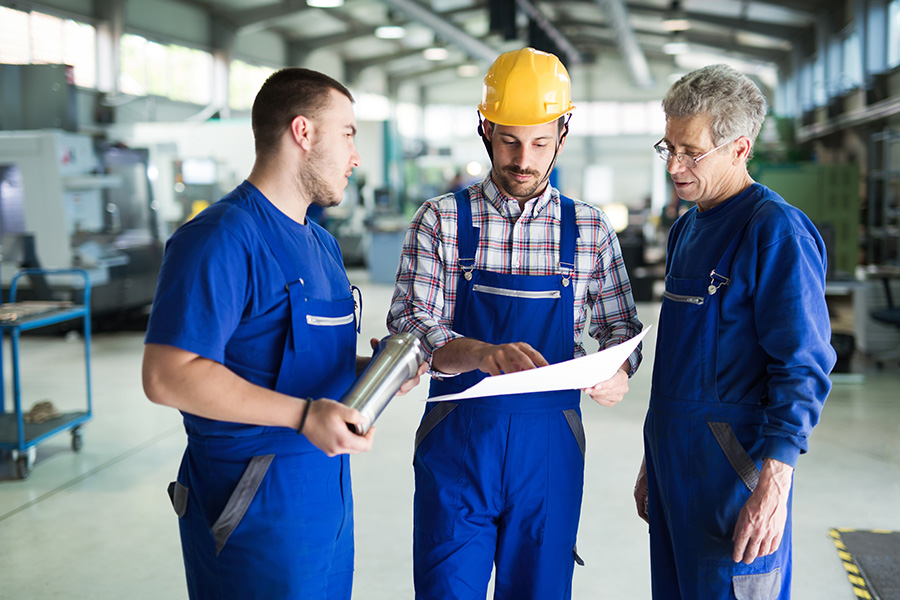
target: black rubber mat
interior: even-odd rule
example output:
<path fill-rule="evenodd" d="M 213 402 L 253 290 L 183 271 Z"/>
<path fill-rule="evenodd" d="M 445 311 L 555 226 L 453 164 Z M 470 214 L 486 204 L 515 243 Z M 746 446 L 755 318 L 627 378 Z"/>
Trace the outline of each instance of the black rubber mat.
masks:
<path fill-rule="evenodd" d="M 831 529 L 830 533 L 857 598 L 877 600 L 891 600 L 900 599 L 900 532 L 877 530 Z"/>

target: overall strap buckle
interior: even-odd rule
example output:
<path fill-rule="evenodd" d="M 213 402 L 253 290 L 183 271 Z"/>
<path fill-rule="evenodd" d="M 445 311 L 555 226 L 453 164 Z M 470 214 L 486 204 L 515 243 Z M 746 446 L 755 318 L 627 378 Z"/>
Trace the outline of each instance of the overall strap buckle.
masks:
<path fill-rule="evenodd" d="M 713 269 L 710 274 L 711 279 L 710 284 L 707 289 L 709 295 L 714 295 L 718 290 L 721 286 L 730 284 L 730 278 L 719 274 Z"/>
<path fill-rule="evenodd" d="M 574 264 L 561 261 L 557 263 L 557 267 L 560 272 L 562 276 L 561 283 L 564 288 L 568 286 L 573 273 L 575 268 Z"/>
<path fill-rule="evenodd" d="M 473 258 L 466 259 L 462 258 L 458 258 L 458 264 L 463 273 L 464 278 L 469 282 L 473 277 L 472 273 L 475 268 L 475 259 Z"/>

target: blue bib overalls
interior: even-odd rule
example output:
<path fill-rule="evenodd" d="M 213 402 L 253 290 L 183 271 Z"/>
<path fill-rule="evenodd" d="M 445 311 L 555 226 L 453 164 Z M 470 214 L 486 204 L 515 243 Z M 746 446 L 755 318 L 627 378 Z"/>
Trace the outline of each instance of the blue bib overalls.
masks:
<path fill-rule="evenodd" d="M 496 562 L 495 598 L 556 600 L 570 597 L 576 538 L 583 489 L 584 435 L 579 406 L 580 390 L 525 394 L 470 399 L 454 403 L 429 403 L 416 436 L 414 520 L 414 575 L 417 599 L 484 599 L 493 566 Z M 479 231 L 473 228 L 468 190 L 457 193 L 460 276 L 452 329 L 465 336 L 493 344 L 528 342 L 552 364 L 574 358 L 574 300 L 572 278 L 577 234 L 573 201 L 563 196 L 559 273 L 545 276 L 510 275 L 474 268 Z M 479 370 L 431 382 L 431 396 L 463 391 L 487 375 Z"/>
<path fill-rule="evenodd" d="M 268 427 L 243 437 L 190 436 L 177 480 L 171 490 L 180 526 L 189 593 L 192 599 L 289 599 L 306 598 L 350 600 L 353 568 L 353 520 L 348 455 L 330 458 L 290 428 Z M 355 306 L 349 282 L 346 297 L 323 299 L 307 297 L 300 260 L 291 261 L 261 219 L 249 211 L 284 274 L 291 316 L 275 390 L 295 397 L 338 398 L 349 388 L 355 375 L 356 341 Z M 335 257 L 334 273 L 345 273 Z"/>
<path fill-rule="evenodd" d="M 734 255 L 748 225 L 738 230 L 710 277 L 703 279 L 677 279 L 667 274 L 659 324 L 650 405 L 644 428 L 651 544 L 652 591 L 654 600 L 772 600 L 788 598 L 791 576 L 791 506 L 789 500 L 787 523 L 779 550 L 748 565 L 732 561 L 733 534 L 739 512 L 755 489 L 763 459 L 764 398 L 757 404 L 740 404 L 720 395 L 717 385 L 717 345 L 742 341 L 719 338 L 721 298 L 730 291 L 728 285 Z"/>

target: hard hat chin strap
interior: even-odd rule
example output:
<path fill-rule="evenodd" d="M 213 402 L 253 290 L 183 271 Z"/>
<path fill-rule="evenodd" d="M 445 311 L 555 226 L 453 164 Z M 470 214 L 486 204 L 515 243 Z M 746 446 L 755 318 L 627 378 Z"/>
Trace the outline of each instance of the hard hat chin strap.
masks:
<path fill-rule="evenodd" d="M 485 147 L 490 159 L 492 166 L 493 164 L 493 152 L 490 139 L 486 135 L 483 125 L 484 121 L 481 116 L 480 112 L 478 112 L 478 124 L 477 131 Z M 492 131 L 493 134 L 493 128 Z"/>
<path fill-rule="evenodd" d="M 568 113 L 565 120 L 561 135 L 557 138 L 553 157 L 547 171 L 541 180 L 541 183 L 549 179 L 549 176 L 555 164 L 562 141 L 567 136 L 569 129 L 569 124 L 572 114 Z M 488 154 L 493 168 L 494 160 L 491 140 L 486 134 L 483 120 L 480 113 L 478 113 L 478 124 L 477 131 L 485 147 Z"/>

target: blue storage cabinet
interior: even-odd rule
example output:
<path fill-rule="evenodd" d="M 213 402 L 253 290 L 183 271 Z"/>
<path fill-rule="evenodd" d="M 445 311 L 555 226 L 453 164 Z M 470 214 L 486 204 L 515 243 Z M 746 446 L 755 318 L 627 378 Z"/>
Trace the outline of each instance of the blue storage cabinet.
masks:
<path fill-rule="evenodd" d="M 24 269 L 17 272 L 11 281 L 9 302 L 0 304 L 0 449 L 12 450 L 15 458 L 17 475 L 23 479 L 29 476 L 33 467 L 34 455 L 32 449 L 45 440 L 61 432 L 71 431 L 71 449 L 77 453 L 82 447 L 81 425 L 90 420 L 92 414 L 90 364 L 91 333 L 90 310 L 90 281 L 87 271 L 80 269 Z M 22 332 L 80 319 L 83 325 L 86 384 L 86 404 L 84 410 L 63 413 L 42 423 L 25 423 L 21 400 L 20 355 L 20 336 Z M 56 301 L 15 301 L 20 277 L 27 276 L 50 276 L 69 275 L 82 280 L 83 286 L 82 304 Z M 7 335 L 10 341 L 12 386 L 12 412 L 7 412 L 5 404 L 6 389 L 3 371 L 3 343 Z"/>

